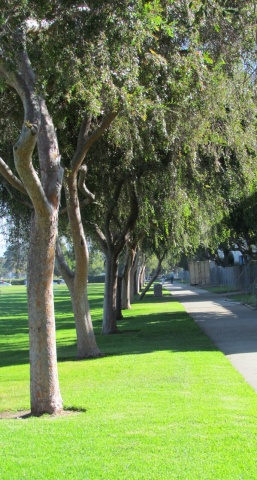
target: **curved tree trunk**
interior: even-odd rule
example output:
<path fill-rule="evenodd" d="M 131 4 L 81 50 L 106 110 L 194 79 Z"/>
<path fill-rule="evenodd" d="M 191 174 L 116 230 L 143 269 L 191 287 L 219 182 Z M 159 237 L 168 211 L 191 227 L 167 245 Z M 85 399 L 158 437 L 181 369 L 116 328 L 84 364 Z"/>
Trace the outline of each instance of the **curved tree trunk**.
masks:
<path fill-rule="evenodd" d="M 97 345 L 93 328 L 87 292 L 87 279 L 86 281 L 81 278 L 75 273 L 68 271 L 68 267 L 61 252 L 59 245 L 57 247 L 56 256 L 59 268 L 66 283 L 70 293 L 72 303 L 77 339 L 77 359 L 90 358 L 95 358 L 103 356 Z"/>
<path fill-rule="evenodd" d="M 70 272 L 61 253 L 59 245 L 57 247 L 57 260 L 64 279 L 68 287 L 71 297 L 75 322 L 77 339 L 77 358 L 81 359 L 85 358 L 100 357 L 102 354 L 97 345 L 94 332 L 90 311 L 87 291 L 88 271 L 89 257 L 87 244 L 81 220 L 76 177 L 68 174 L 65 178 L 64 184 L 67 202 L 67 208 L 72 236 L 75 255 L 76 264 L 74 273 Z"/>
<path fill-rule="evenodd" d="M 166 254 L 166 251 L 162 256 L 158 258 L 158 264 L 155 272 L 151 279 L 146 286 L 142 292 L 139 298 L 141 301 L 145 295 L 150 288 L 153 283 L 160 273 L 161 272 L 162 262 Z"/>
<path fill-rule="evenodd" d="M 103 356 L 97 345 L 93 328 L 89 305 L 87 291 L 87 286 L 83 286 L 81 281 L 77 281 L 76 276 L 74 279 L 73 286 L 69 289 L 71 296 L 76 329 L 77 339 L 77 359 L 91 358 L 95 358 Z"/>
<path fill-rule="evenodd" d="M 53 124 L 46 107 L 44 100 L 35 96 L 32 85 L 26 85 L 24 97 L 24 104 L 25 118 L 30 119 L 25 122 L 18 140 L 14 147 L 14 157 L 16 168 L 34 207 L 34 214 L 31 229 L 31 235 L 28 262 L 28 309 L 30 340 L 30 377 L 31 413 L 37 415 L 45 413 L 56 414 L 62 412 L 62 399 L 60 393 L 57 369 L 57 357 L 56 350 L 54 304 L 53 297 L 53 279 L 55 247 L 58 219 L 59 198 L 63 172 L 61 167 L 57 141 Z M 37 141 L 41 177 L 40 179 L 32 163 L 32 155 Z M 14 82 L 14 86 L 18 92 L 21 84 Z"/>

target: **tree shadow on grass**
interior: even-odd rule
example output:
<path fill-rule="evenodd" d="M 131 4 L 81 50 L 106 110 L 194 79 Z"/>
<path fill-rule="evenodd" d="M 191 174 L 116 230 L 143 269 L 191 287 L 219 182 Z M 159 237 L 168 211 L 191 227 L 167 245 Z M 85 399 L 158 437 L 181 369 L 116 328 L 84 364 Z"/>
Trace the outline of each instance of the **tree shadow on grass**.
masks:
<path fill-rule="evenodd" d="M 125 319 L 119 322 L 120 335 L 106 335 L 96 334 L 97 342 L 100 349 L 106 356 L 129 355 L 137 355 L 166 350 L 172 352 L 201 351 L 213 351 L 218 350 L 208 338 L 186 313 L 182 312 L 160 313 L 155 313 L 145 316 L 140 316 L 140 318 Z M 14 344 L 8 344 L 0 353 L 0 365 L 5 366 L 26 364 L 29 363 L 29 354 L 28 349 L 21 350 L 16 348 Z M 69 361 L 76 361 L 76 342 L 72 342 L 68 345 L 62 345 L 57 342 L 57 350 L 58 362 Z M 67 324 L 64 321 L 62 328 L 67 328 Z M 68 328 L 72 327 L 68 321 Z"/>
<path fill-rule="evenodd" d="M 118 321 L 119 335 L 101 335 L 102 318 L 97 317 L 94 321 L 94 327 L 99 348 L 105 356 L 116 355 L 131 355 L 142 354 L 165 350 L 172 352 L 199 351 L 210 351 L 217 350 L 215 346 L 194 322 L 186 312 L 156 312 L 145 315 L 133 313 L 133 317 L 127 310 L 125 319 Z M 21 311 L 19 300 L 11 305 L 11 312 L 6 320 L 1 317 L 0 326 L 0 335 L 7 338 L 7 343 L 0 345 L 0 366 L 20 365 L 29 363 L 28 338 L 28 328 L 26 318 L 19 315 Z M 71 312 L 70 298 L 64 298 L 62 302 L 61 313 L 57 311 L 57 353 L 59 362 L 76 360 L 75 324 Z M 143 301 L 150 304 L 172 302 L 171 298 L 167 296 L 160 298 L 150 296 Z M 102 299 L 97 298 L 90 301 L 93 312 L 100 308 L 99 317 L 102 312 Z M 58 331 L 71 331 L 70 337 L 58 338 Z"/>

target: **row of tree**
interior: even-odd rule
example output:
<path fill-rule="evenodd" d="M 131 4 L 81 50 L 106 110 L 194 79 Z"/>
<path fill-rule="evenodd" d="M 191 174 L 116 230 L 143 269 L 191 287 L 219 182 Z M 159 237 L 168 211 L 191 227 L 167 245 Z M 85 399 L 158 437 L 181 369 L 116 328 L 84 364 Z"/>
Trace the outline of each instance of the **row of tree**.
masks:
<path fill-rule="evenodd" d="M 87 294 L 89 256 L 86 238 L 88 234 L 97 241 L 106 259 L 106 274 L 103 321 L 103 334 L 115 333 L 117 329 L 117 291 L 119 258 L 126 248 L 123 276 L 128 308 L 130 277 L 138 250 L 155 252 L 160 263 L 169 250 L 178 255 L 220 235 L 219 226 L 235 201 L 255 192 L 256 116 L 253 69 L 255 64 L 255 2 L 194 0 L 112 1 L 89 0 L 85 5 L 75 0 L 41 1 L 13 0 L 4 2 L 0 15 L 0 72 L 1 132 L 2 144 L 0 161 L 2 210 L 11 215 L 32 215 L 28 264 L 28 307 L 30 340 L 31 410 L 33 414 L 60 412 L 63 407 L 58 380 L 52 283 L 55 258 L 70 291 L 76 327 L 79 358 L 102 355 L 95 341 Z M 58 227 L 60 235 L 68 235 L 73 245 L 75 262 L 73 270 L 67 263 L 58 238 Z"/>

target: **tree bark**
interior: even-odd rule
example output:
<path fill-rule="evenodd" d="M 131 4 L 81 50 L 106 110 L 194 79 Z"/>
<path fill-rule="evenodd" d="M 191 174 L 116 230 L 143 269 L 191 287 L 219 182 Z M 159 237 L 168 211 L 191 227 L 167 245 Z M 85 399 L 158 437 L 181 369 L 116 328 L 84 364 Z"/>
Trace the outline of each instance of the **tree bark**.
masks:
<path fill-rule="evenodd" d="M 145 281 L 145 264 L 143 259 L 143 262 L 141 266 L 140 265 L 140 269 L 138 279 L 138 285 L 139 291 L 142 291 Z"/>
<path fill-rule="evenodd" d="M 46 219 L 37 213 L 33 214 L 30 245 L 28 261 L 28 268 L 27 277 L 29 324 L 30 348 L 30 384 L 31 406 L 31 413 L 37 415 L 45 413 L 54 414 L 59 414 L 62 410 L 62 401 L 59 386 L 57 364 L 53 290 L 52 282 L 53 278 L 54 260 L 55 240 L 57 225 L 57 212 L 53 211 Z"/>
<path fill-rule="evenodd" d="M 33 221 L 31 227 L 31 235 L 28 260 L 28 269 L 27 278 L 29 330 L 30 336 L 30 379 L 31 413 L 35 415 L 39 415 L 44 413 L 57 414 L 61 412 L 63 407 L 59 386 L 57 363 L 53 290 L 53 279 L 55 243 L 57 233 L 59 198 L 62 181 L 62 170 L 60 166 L 57 141 L 53 125 L 43 100 L 35 97 L 33 89 L 26 84 L 25 94 L 23 98 L 25 115 L 26 120 L 18 140 L 14 147 L 14 158 L 17 171 L 34 207 Z M 37 141 L 41 173 L 40 180 L 32 164 L 32 154 Z M 13 85 L 19 92 L 23 84 L 18 82 Z"/>
<path fill-rule="evenodd" d="M 135 255 L 131 270 L 130 275 L 130 303 L 132 304 L 134 301 L 134 295 L 138 293 L 137 291 L 136 274 L 138 266 L 140 255 L 139 251 L 137 251 Z"/>
<path fill-rule="evenodd" d="M 122 310 L 122 287 L 123 275 L 118 273 L 117 281 L 117 285 L 116 302 L 116 321 L 121 320 L 123 319 Z"/>
<path fill-rule="evenodd" d="M 81 359 L 85 358 L 100 357 L 102 354 L 97 345 L 93 328 L 89 305 L 87 288 L 89 257 L 87 243 L 82 223 L 78 196 L 76 175 L 73 175 L 66 172 L 64 183 L 67 202 L 67 210 L 69 218 L 69 222 L 73 240 L 73 244 L 76 264 L 74 273 L 69 271 L 58 245 L 57 252 L 57 258 L 60 270 L 69 290 L 71 297 L 75 322 L 77 339 L 77 358 Z"/>
<path fill-rule="evenodd" d="M 82 223 L 78 193 L 78 187 L 86 198 L 86 203 L 91 203 L 94 199 L 94 195 L 87 189 L 85 181 L 87 171 L 87 167 L 83 163 L 90 148 L 101 136 L 107 130 L 118 114 L 118 111 L 112 111 L 103 118 L 98 127 L 91 132 L 92 127 L 91 123 L 92 119 L 91 115 L 85 114 L 81 124 L 77 143 L 77 147 L 70 164 L 69 168 L 65 170 L 65 179 L 64 183 L 65 189 L 67 207 L 74 248 L 76 265 L 74 275 L 66 274 L 67 269 L 63 269 L 63 278 L 65 279 L 71 295 L 76 327 L 77 337 L 78 358 L 98 357 L 102 355 L 96 343 L 90 312 L 87 292 L 87 288 L 89 257 L 86 239 Z M 62 261 L 61 266 L 65 265 Z"/>
<path fill-rule="evenodd" d="M 133 265 L 136 253 L 136 247 L 130 246 L 132 245 L 127 245 L 127 248 L 125 261 L 123 278 L 122 283 L 122 309 L 131 309 L 131 273 L 132 265 Z"/>
<path fill-rule="evenodd" d="M 158 264 L 155 272 L 151 279 L 146 286 L 139 297 L 140 300 L 143 299 L 143 298 L 147 292 L 150 288 L 153 283 L 158 276 L 161 271 L 162 262 L 166 254 L 166 251 L 165 254 L 159 258 L 158 259 Z"/>
<path fill-rule="evenodd" d="M 133 230 L 137 219 L 139 210 L 138 201 L 135 184 L 128 184 L 130 200 L 130 209 L 128 213 L 127 219 L 123 227 L 119 233 L 111 231 L 111 227 L 113 218 L 113 211 L 118 202 L 122 187 L 125 183 L 125 180 L 122 180 L 116 184 L 116 187 L 105 216 L 104 227 L 104 233 L 98 225 L 94 225 L 100 247 L 102 250 L 106 258 L 106 268 L 105 287 L 103 317 L 102 333 L 106 334 L 115 333 L 118 331 L 116 323 L 117 309 L 117 289 L 118 267 L 118 262 L 119 256 L 127 241 L 129 233 Z"/>
<path fill-rule="evenodd" d="M 117 255 L 112 252 L 109 252 L 106 259 L 106 267 L 105 284 L 103 317 L 102 332 L 104 334 L 112 334 L 118 332 L 116 321 L 116 300 L 117 288 L 118 268 L 118 264 Z"/>

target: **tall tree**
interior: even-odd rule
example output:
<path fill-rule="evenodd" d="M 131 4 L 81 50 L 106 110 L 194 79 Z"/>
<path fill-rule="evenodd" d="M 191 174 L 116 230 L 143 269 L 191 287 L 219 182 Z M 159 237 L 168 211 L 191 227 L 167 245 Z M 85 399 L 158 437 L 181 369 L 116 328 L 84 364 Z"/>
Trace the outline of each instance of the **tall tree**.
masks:
<path fill-rule="evenodd" d="M 15 21 L 12 27 L 12 37 L 7 39 L 2 36 L 3 44 L 0 63 L 0 74 L 2 79 L 17 92 L 22 102 L 24 113 L 24 121 L 18 141 L 14 145 L 14 159 L 19 178 L 14 175 L 1 158 L 1 172 L 9 183 L 22 193 L 29 196 L 33 206 L 33 211 L 28 268 L 28 298 L 30 345 L 30 375 L 31 409 L 32 414 L 51 413 L 59 413 L 62 409 L 62 401 L 59 388 L 56 353 L 55 328 L 52 283 L 54 263 L 55 240 L 56 238 L 60 190 L 62 183 L 62 170 L 55 130 L 44 100 L 37 92 L 34 72 L 32 68 L 27 50 L 27 36 L 29 32 L 29 27 L 24 20 L 21 28 Z M 32 162 L 32 157 L 37 144 L 38 151 L 40 178 Z"/>
<path fill-rule="evenodd" d="M 60 248 L 60 243 L 57 247 L 57 256 L 59 267 L 69 289 L 71 295 L 77 335 L 77 355 L 80 359 L 84 358 L 101 356 L 101 353 L 97 346 L 93 329 L 90 313 L 87 291 L 87 287 L 89 263 L 89 257 L 87 243 L 81 219 L 80 204 L 78 192 L 78 186 L 85 197 L 84 203 L 92 201 L 94 197 L 87 188 L 85 182 L 87 168 L 82 164 L 90 147 L 102 134 L 106 130 L 117 114 L 113 112 L 104 119 L 99 126 L 94 132 L 90 134 L 92 117 L 87 115 L 81 125 L 78 141 L 77 148 L 68 169 L 65 169 L 64 185 L 66 200 L 66 206 L 68 214 L 70 229 L 73 241 L 73 245 L 75 256 L 75 270 L 72 272 L 65 261 Z"/>
<path fill-rule="evenodd" d="M 128 113 L 126 118 L 134 132 L 132 138 L 124 144 L 122 153 L 129 153 L 129 142 L 133 144 L 132 156 L 135 161 L 126 163 L 127 155 L 123 155 L 123 174 L 127 170 L 130 188 L 134 183 L 133 168 L 160 160 L 160 150 L 173 152 L 173 167 L 175 172 L 184 172 L 179 166 L 181 158 L 186 161 L 184 171 L 191 171 L 194 178 L 196 147 L 190 149 L 182 140 L 185 132 L 188 139 L 190 131 L 187 119 L 191 110 L 190 121 L 196 116 L 202 100 L 202 111 L 205 107 L 204 99 L 209 77 L 215 77 L 219 69 L 231 75 L 233 65 L 244 54 L 244 64 L 249 68 L 253 59 L 250 55 L 253 41 L 252 31 L 255 24 L 253 1 L 233 3 L 233 9 L 230 2 L 187 1 L 171 2 L 163 0 L 150 2 L 89 0 L 85 6 L 80 2 L 20 1 L 4 2 L 0 20 L 2 46 L 0 68 L 2 99 L 7 95 L 17 111 L 16 121 L 21 117 L 21 110 L 10 89 L 14 90 L 22 101 L 24 121 L 20 137 L 14 148 L 14 157 L 18 178 L 2 159 L 0 163 L 1 173 L 9 183 L 21 193 L 29 196 L 33 207 L 33 217 L 28 272 L 29 314 L 31 329 L 31 387 L 33 412 L 61 410 L 62 406 L 57 378 L 52 289 L 52 278 L 59 198 L 62 176 L 57 135 L 62 149 L 68 208 L 76 214 L 76 235 L 84 243 L 83 233 L 77 231 L 80 224 L 77 189 L 78 171 L 84 160 L 91 138 L 110 113 L 125 109 Z M 128 129 L 117 122 L 112 131 L 114 145 L 123 143 Z M 78 262 L 82 257 L 86 269 L 88 253 L 76 241 Z M 39 362 L 36 353 L 40 348 L 43 352 Z M 32 155 L 37 145 L 37 153 L 32 164 Z M 132 216 L 128 215 L 126 224 L 130 224 Z M 89 189 L 97 191 L 97 183 Z M 198 172 L 202 163 L 197 161 Z M 129 198 L 133 200 L 133 188 Z M 81 275 L 86 278 L 85 269 Z M 184 121 L 188 128 L 183 128 Z"/>

